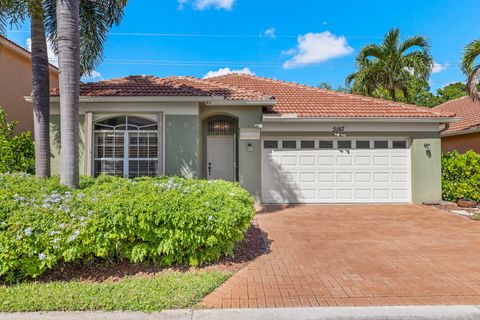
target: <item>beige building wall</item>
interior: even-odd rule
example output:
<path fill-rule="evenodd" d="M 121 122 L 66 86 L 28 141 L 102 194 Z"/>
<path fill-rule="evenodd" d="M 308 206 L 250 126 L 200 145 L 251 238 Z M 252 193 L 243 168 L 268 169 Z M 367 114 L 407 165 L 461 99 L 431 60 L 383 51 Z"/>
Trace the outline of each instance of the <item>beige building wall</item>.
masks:
<path fill-rule="evenodd" d="M 29 52 L 22 48 L 0 37 L 0 106 L 6 110 L 8 116 L 8 120 L 14 120 L 19 121 L 17 128 L 17 132 L 26 131 L 33 131 L 33 118 L 32 103 L 25 101 L 24 96 L 31 96 L 32 86 L 31 57 Z M 51 87 L 58 87 L 58 70 L 52 66 L 50 69 L 50 75 Z"/>
<path fill-rule="evenodd" d="M 465 134 L 452 136 L 448 136 L 442 137 L 442 151 L 444 153 L 456 150 L 460 153 L 464 153 L 470 150 L 480 153 L 480 131 L 475 133 Z"/>

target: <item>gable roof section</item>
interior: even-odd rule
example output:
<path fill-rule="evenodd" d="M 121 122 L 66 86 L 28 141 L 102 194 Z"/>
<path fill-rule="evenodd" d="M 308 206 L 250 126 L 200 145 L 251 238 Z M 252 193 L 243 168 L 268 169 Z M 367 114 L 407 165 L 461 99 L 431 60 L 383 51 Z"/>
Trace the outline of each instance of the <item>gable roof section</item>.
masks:
<path fill-rule="evenodd" d="M 13 51 L 17 53 L 30 60 L 31 58 L 31 52 L 27 50 L 21 46 L 7 38 L 1 35 L 0 36 L 0 51 L 2 50 L 2 46 L 4 46 L 12 51 Z M 58 68 L 54 65 L 50 63 L 49 64 L 49 68 L 57 72 L 58 72 Z"/>
<path fill-rule="evenodd" d="M 204 80 L 210 82 L 223 83 L 245 88 L 254 89 L 274 96 L 277 102 L 268 112 L 274 114 L 295 114 L 299 117 L 343 117 L 362 118 L 369 117 L 382 118 L 386 117 L 399 118 L 443 118 L 454 117 L 455 114 L 432 109 L 385 100 L 327 90 L 299 84 L 255 76 L 242 74 L 230 74 L 222 76 L 215 77 Z"/>
<path fill-rule="evenodd" d="M 460 119 L 460 121 L 451 124 L 448 130 L 444 132 L 444 135 L 460 134 L 464 131 L 468 132 L 469 129 L 473 129 L 477 128 L 480 129 L 480 102 L 475 102 L 471 99 L 466 96 L 457 99 L 446 102 L 434 108 L 436 111 L 449 112 L 454 112 Z"/>
<path fill-rule="evenodd" d="M 160 78 L 152 76 L 129 76 L 127 77 L 95 82 L 80 84 L 80 95 L 88 97 L 203 97 L 220 96 L 227 100 L 268 100 L 262 93 L 252 90 L 244 88 L 238 88 L 232 85 L 211 83 L 192 77 L 174 77 Z M 59 88 L 51 89 L 52 96 L 59 96 Z"/>

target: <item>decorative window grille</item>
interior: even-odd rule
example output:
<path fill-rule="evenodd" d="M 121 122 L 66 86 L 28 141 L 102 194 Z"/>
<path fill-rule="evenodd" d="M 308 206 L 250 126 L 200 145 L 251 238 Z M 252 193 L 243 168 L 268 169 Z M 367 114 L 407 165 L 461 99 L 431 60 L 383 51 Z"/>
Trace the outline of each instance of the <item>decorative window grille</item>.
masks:
<path fill-rule="evenodd" d="M 151 120 L 132 116 L 121 116 L 96 122 L 94 129 L 94 175 L 97 176 L 103 173 L 111 175 L 127 177 L 152 176 L 157 175 L 158 167 L 158 127 L 157 123 Z"/>
<path fill-rule="evenodd" d="M 234 135 L 235 131 L 235 126 L 234 121 L 225 119 L 213 119 L 208 121 L 207 131 L 207 135 Z"/>

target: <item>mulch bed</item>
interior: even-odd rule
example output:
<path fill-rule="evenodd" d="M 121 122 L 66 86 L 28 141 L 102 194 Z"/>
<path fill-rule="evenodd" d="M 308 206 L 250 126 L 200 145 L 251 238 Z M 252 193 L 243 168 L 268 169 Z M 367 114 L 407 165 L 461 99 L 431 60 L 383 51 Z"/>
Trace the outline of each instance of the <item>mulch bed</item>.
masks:
<path fill-rule="evenodd" d="M 89 262 L 77 263 L 62 263 L 48 271 L 36 280 L 41 282 L 64 281 L 70 281 L 74 280 L 88 282 L 117 281 L 126 276 L 149 277 L 159 273 L 170 271 L 192 271 L 197 270 L 214 271 L 237 272 L 257 257 L 268 251 L 268 245 L 265 241 L 261 230 L 254 222 L 247 232 L 243 241 L 236 246 L 233 256 L 229 257 L 224 257 L 217 263 L 196 268 L 179 266 L 175 267 L 164 267 L 156 265 L 152 263 L 131 263 L 127 261 L 118 261 L 94 260 Z"/>
<path fill-rule="evenodd" d="M 454 202 L 442 201 L 441 203 L 437 205 L 433 205 L 433 207 L 452 213 L 466 217 L 472 219 L 479 220 L 480 218 L 480 209 L 478 208 L 468 208 L 460 207 L 455 203 Z"/>

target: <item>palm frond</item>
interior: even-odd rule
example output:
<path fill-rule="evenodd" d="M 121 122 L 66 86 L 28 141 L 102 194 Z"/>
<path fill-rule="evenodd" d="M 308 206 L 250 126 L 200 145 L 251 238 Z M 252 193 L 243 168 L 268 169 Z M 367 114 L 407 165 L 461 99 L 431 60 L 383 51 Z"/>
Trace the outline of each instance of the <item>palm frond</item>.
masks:
<path fill-rule="evenodd" d="M 467 45 L 465 48 L 462 61 L 462 69 L 464 73 L 468 76 L 473 72 L 474 66 L 474 62 L 479 56 L 480 58 L 480 40 L 475 40 Z"/>
<path fill-rule="evenodd" d="M 356 59 L 357 65 L 361 65 L 366 64 L 369 59 L 370 58 L 374 58 L 381 59 L 384 57 L 384 53 L 381 47 L 375 44 L 370 44 L 361 49 Z"/>
<path fill-rule="evenodd" d="M 399 47 L 399 51 L 402 53 L 410 49 L 417 47 L 428 53 L 430 49 L 430 43 L 428 39 L 422 36 L 413 36 L 408 38 L 401 43 Z"/>
<path fill-rule="evenodd" d="M 385 51 L 390 52 L 396 52 L 398 49 L 400 31 L 398 28 L 395 28 L 391 29 L 385 34 L 383 43 L 382 45 L 385 49 Z"/>
<path fill-rule="evenodd" d="M 101 62 L 104 48 L 109 31 L 111 27 L 120 23 L 123 17 L 123 11 L 127 3 L 127 0 L 80 0 L 80 53 L 81 75 L 89 74 Z M 55 50 L 57 50 L 56 44 L 57 42 L 56 23 L 56 4 L 54 0 L 46 0 L 46 26 L 49 37 Z"/>

